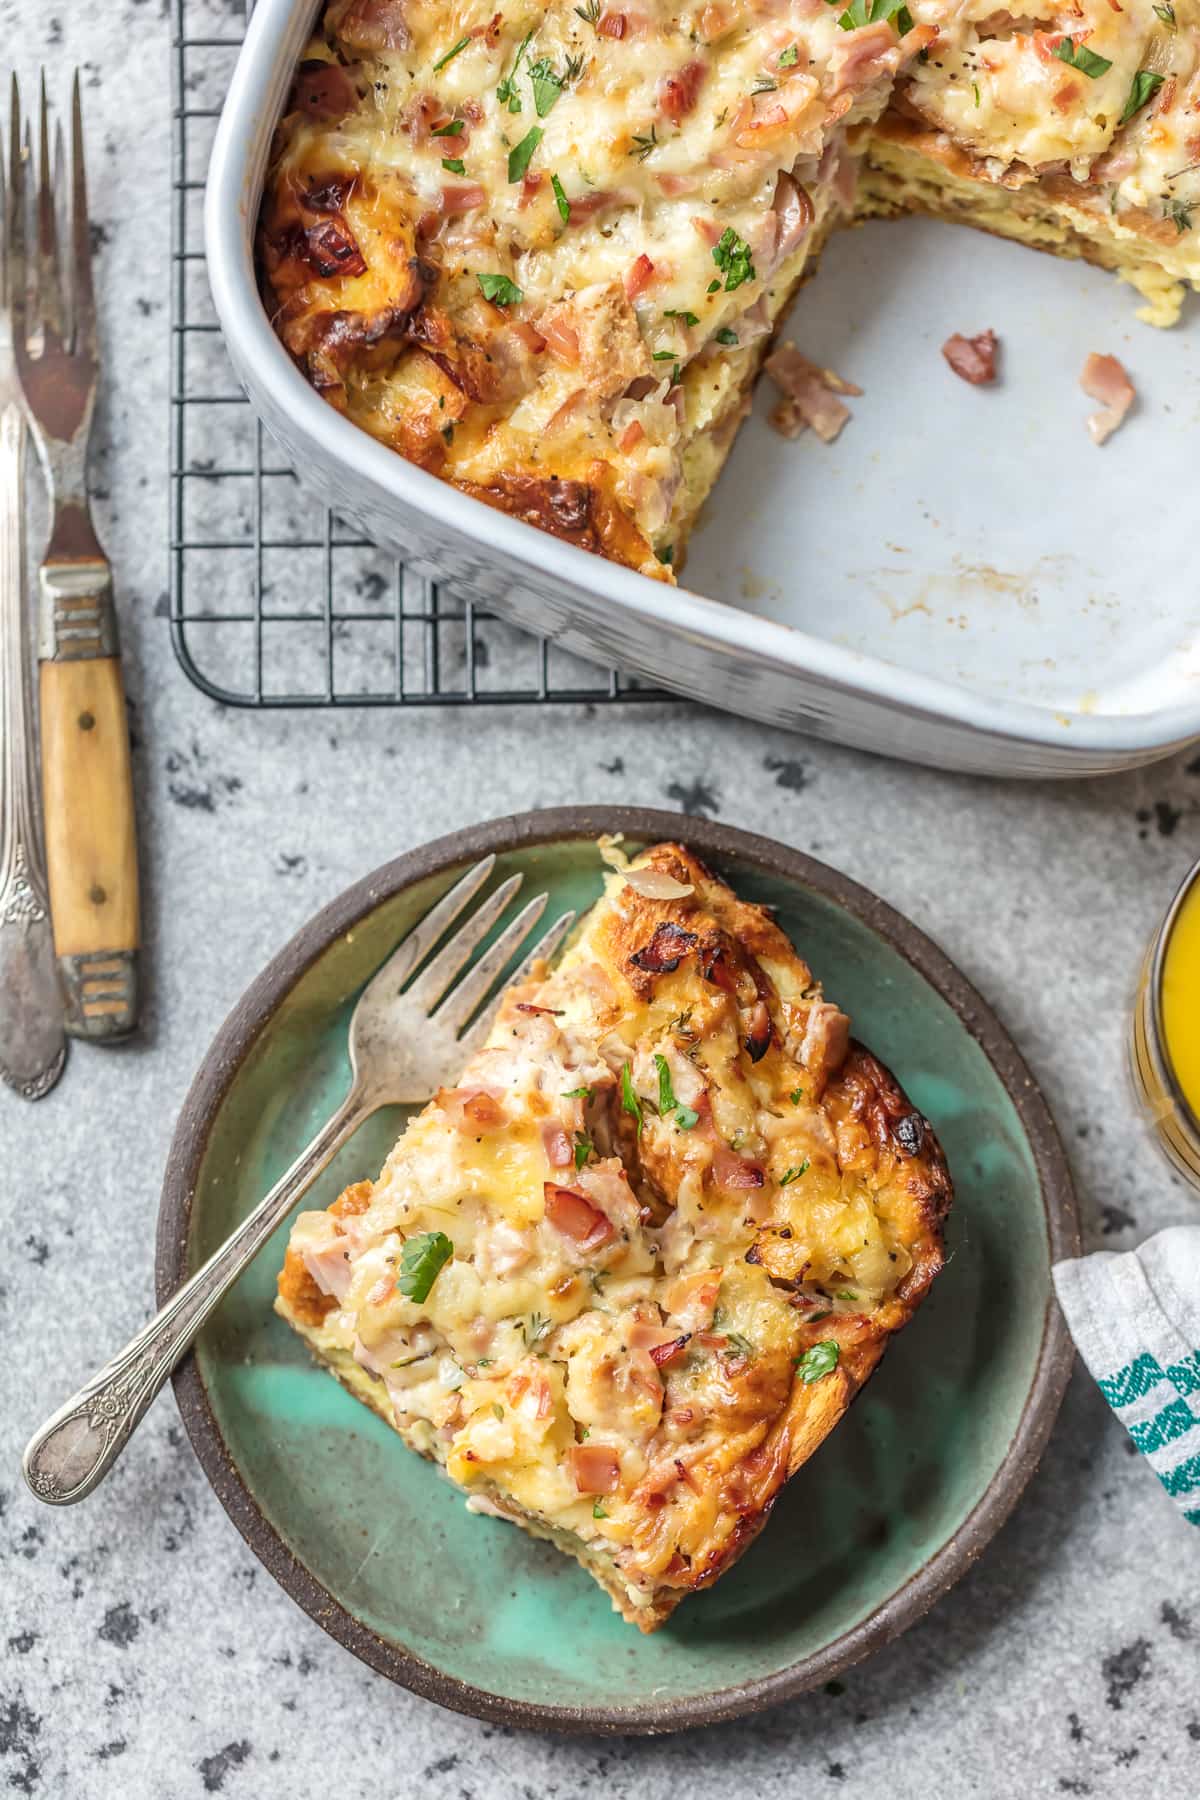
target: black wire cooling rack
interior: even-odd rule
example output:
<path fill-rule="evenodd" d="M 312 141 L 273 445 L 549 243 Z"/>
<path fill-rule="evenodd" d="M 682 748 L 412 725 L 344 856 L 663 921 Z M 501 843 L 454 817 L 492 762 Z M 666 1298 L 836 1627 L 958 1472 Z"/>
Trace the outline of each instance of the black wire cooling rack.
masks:
<path fill-rule="evenodd" d="M 642 700 L 662 696 L 615 671 L 604 671 L 516 629 L 479 606 L 445 595 L 307 497 L 279 450 L 250 410 L 226 355 L 209 295 L 202 245 L 203 189 L 213 134 L 253 0 L 173 0 L 170 621 L 175 652 L 187 676 L 211 698 L 238 706 L 443 705 Z"/>

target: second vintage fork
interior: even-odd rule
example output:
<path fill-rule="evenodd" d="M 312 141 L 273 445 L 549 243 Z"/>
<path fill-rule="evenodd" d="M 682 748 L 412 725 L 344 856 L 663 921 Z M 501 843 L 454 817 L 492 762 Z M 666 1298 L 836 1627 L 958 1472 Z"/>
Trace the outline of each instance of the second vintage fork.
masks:
<path fill-rule="evenodd" d="M 30 1441 L 23 1460 L 24 1476 L 35 1495 L 50 1504 L 69 1504 L 87 1497 L 112 1467 L 141 1418 L 226 1291 L 365 1118 L 385 1104 L 422 1102 L 458 1073 L 465 1058 L 484 1041 L 495 1007 L 474 1017 L 540 917 L 548 897 L 543 893 L 530 900 L 461 979 L 457 979 L 518 890 L 523 877 L 512 875 L 489 894 L 429 962 L 429 953 L 490 880 L 496 859 L 489 855 L 471 869 L 421 920 L 372 979 L 357 1002 L 349 1029 L 351 1088 L 343 1102 L 296 1161 L 217 1252 L 191 1277 L 127 1346 L 46 1422 Z M 529 950 L 513 979 L 522 980 L 538 959 L 550 959 L 573 922 L 573 913 L 561 915 Z"/>
<path fill-rule="evenodd" d="M 39 572 L 38 645 L 44 820 L 51 909 L 68 1032 L 98 1041 L 124 1037 L 137 1023 L 140 918 L 129 739 L 110 568 L 91 522 L 86 462 L 99 370 L 78 72 L 73 85 L 69 168 L 59 133 L 53 170 L 45 82 L 41 84 L 36 189 L 32 209 L 25 185 L 33 163 L 15 75 L 12 82 L 9 235 L 12 328 L 17 372 L 52 504 L 52 531 Z"/>

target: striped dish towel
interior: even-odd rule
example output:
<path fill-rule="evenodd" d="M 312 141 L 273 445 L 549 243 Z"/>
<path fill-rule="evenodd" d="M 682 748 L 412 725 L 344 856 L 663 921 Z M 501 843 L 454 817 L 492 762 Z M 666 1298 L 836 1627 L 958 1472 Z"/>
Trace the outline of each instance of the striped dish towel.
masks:
<path fill-rule="evenodd" d="M 1099 1252 L 1055 1265 L 1053 1272 L 1058 1297 L 1077 1348 L 1110 1405 L 1188 1522 L 1200 1526 L 1200 1224 L 1164 1229 L 1131 1253 Z"/>

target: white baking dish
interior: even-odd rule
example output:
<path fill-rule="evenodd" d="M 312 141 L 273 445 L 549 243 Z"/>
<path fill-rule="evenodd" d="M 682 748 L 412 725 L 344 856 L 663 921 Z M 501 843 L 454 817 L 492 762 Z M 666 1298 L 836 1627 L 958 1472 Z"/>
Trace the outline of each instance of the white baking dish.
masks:
<path fill-rule="evenodd" d="M 1135 297 L 1107 275 L 924 220 L 838 235 L 788 328 L 809 354 L 857 380 L 866 391 L 838 444 L 826 451 L 810 436 L 788 445 L 768 429 L 761 396 L 693 540 L 685 588 L 672 589 L 583 552 L 457 493 L 348 424 L 309 387 L 272 332 L 255 283 L 253 233 L 271 134 L 317 8 L 316 0 L 258 0 L 215 138 L 206 198 L 206 247 L 214 300 L 233 361 L 252 403 L 307 481 L 367 534 L 446 587 L 467 593 L 562 646 L 746 716 L 938 766 L 1009 775 L 1088 775 L 1152 761 L 1200 735 L 1200 621 L 1190 480 L 1200 376 L 1196 321 L 1164 334 L 1134 319 Z M 1077 372 L 1090 349 L 1120 354 L 1140 389 L 1140 410 L 1102 451 L 1087 440 Z M 972 389 L 949 373 L 938 352 L 945 335 L 987 326 L 1002 335 L 1005 381 L 995 390 Z"/>

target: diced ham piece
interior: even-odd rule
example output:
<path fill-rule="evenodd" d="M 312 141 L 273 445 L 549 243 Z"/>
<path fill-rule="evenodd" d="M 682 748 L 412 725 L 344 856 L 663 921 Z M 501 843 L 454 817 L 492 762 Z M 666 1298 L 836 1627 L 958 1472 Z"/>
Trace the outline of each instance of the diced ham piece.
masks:
<path fill-rule="evenodd" d="M 544 1185 L 545 1216 L 554 1227 L 586 1250 L 594 1249 L 609 1241 L 615 1234 L 611 1220 L 579 1191 L 547 1181 Z"/>
<path fill-rule="evenodd" d="M 833 1004 L 820 1000 L 813 1003 L 809 1012 L 799 1052 L 799 1059 L 803 1067 L 822 1082 L 839 1068 L 848 1051 L 850 1019 Z"/>
<path fill-rule="evenodd" d="M 477 183 L 455 184 L 444 186 L 441 191 L 440 203 L 443 214 L 447 216 L 460 214 L 478 209 L 485 204 L 487 197 L 485 189 Z"/>
<path fill-rule="evenodd" d="M 688 1334 L 682 1334 L 664 1343 L 650 1348 L 649 1354 L 656 1367 L 660 1369 L 668 1365 L 684 1352 L 689 1341 Z"/>
<path fill-rule="evenodd" d="M 408 49 L 411 43 L 411 36 L 406 21 L 403 0 L 335 0 L 325 15 L 325 26 L 354 48 L 373 52 Z"/>
<path fill-rule="evenodd" d="M 625 36 L 626 28 L 626 16 L 620 12 L 606 12 L 600 19 L 596 27 L 597 34 L 616 40 L 620 40 Z"/>
<path fill-rule="evenodd" d="M 352 1273 L 345 1238 L 337 1237 L 323 1246 L 303 1249 L 303 1260 L 310 1276 L 323 1293 L 330 1295 L 340 1304 L 349 1289 Z"/>
<path fill-rule="evenodd" d="M 640 1319 L 631 1326 L 627 1340 L 632 1350 L 645 1350 L 658 1369 L 666 1366 L 681 1354 L 689 1341 L 689 1333 L 679 1333 L 676 1328 L 658 1326 Z"/>
<path fill-rule="evenodd" d="M 552 1167 L 564 1167 L 570 1164 L 573 1158 L 573 1148 L 567 1133 L 558 1121 L 542 1124 L 542 1137 L 548 1160 Z"/>
<path fill-rule="evenodd" d="M 781 263 L 798 248 L 811 228 L 814 217 L 814 208 L 808 194 L 786 170 L 778 176 L 772 205 L 779 228 L 773 256 Z"/>
<path fill-rule="evenodd" d="M 834 441 L 851 415 L 839 395 L 860 395 L 862 390 L 834 373 L 810 362 L 792 343 L 784 341 L 766 360 L 766 370 L 781 391 L 782 398 L 772 415 L 771 423 L 783 435 L 794 439 L 809 425 L 826 444 Z"/>
<path fill-rule="evenodd" d="M 612 1494 L 617 1491 L 620 1481 L 620 1463 L 616 1451 L 605 1445 L 585 1443 L 571 1446 L 567 1454 L 568 1465 L 579 1493 L 590 1495 Z"/>
<path fill-rule="evenodd" d="M 724 1144 L 719 1144 L 714 1152 L 712 1162 L 713 1177 L 718 1185 L 728 1190 L 749 1190 L 762 1188 L 765 1178 L 763 1167 L 757 1163 L 742 1157 Z"/>
<path fill-rule="evenodd" d="M 555 359 L 572 367 L 578 366 L 580 359 L 580 343 L 578 331 L 559 314 L 543 315 L 540 321 L 540 329 L 550 353 Z"/>
<path fill-rule="evenodd" d="M 627 298 L 633 301 L 644 291 L 654 277 L 655 265 L 649 257 L 642 252 L 637 258 L 624 278 L 624 287 Z"/>
<path fill-rule="evenodd" d="M 1087 395 L 1101 403 L 1101 410 L 1089 416 L 1087 426 L 1093 440 L 1097 445 L 1103 444 L 1121 424 L 1135 398 L 1135 390 L 1123 365 L 1111 355 L 1093 353 L 1088 356 L 1080 376 L 1080 386 Z"/>
<path fill-rule="evenodd" d="M 665 78 L 659 88 L 659 105 L 663 114 L 678 125 L 695 107 L 700 91 L 708 72 L 707 64 L 698 60 L 691 60 L 673 74 Z"/>
<path fill-rule="evenodd" d="M 770 1045 L 772 1033 L 772 1024 L 770 1014 L 765 1000 L 759 999 L 749 1017 L 744 1045 L 751 1061 L 757 1063 L 765 1054 Z"/>
<path fill-rule="evenodd" d="M 331 122 L 341 119 L 358 105 L 356 91 L 345 68 L 340 64 L 310 58 L 300 64 L 290 103 L 292 107 L 320 120 Z"/>
<path fill-rule="evenodd" d="M 994 332 L 988 329 L 972 337 L 954 334 L 942 344 L 942 354 L 952 370 L 965 381 L 974 385 L 988 384 L 996 380 L 996 354 L 998 341 Z"/>
<path fill-rule="evenodd" d="M 494 1129 L 505 1121 L 505 1115 L 499 1092 L 479 1087 L 466 1087 L 454 1089 L 441 1089 L 434 1098 L 453 1123 L 466 1130 Z"/>
<path fill-rule="evenodd" d="M 671 973 L 677 969 L 681 961 L 698 942 L 696 935 L 672 921 L 663 921 L 657 926 L 648 943 L 630 956 L 629 961 L 645 973 Z"/>
<path fill-rule="evenodd" d="M 900 60 L 898 37 L 889 22 L 880 21 L 867 24 L 846 34 L 844 40 L 836 44 L 831 54 L 829 66 L 833 81 L 832 93 L 836 95 L 848 89 L 863 89 L 883 74 L 894 72 Z"/>
<path fill-rule="evenodd" d="M 363 274 L 367 267 L 356 240 L 341 218 L 326 217 L 301 232 L 297 240 L 297 249 L 304 261 L 322 278 L 353 277 Z"/>
<path fill-rule="evenodd" d="M 499 1219 L 481 1236 L 476 1253 L 476 1266 L 480 1273 L 486 1275 L 489 1271 L 502 1279 L 510 1276 L 529 1262 L 533 1253 L 531 1244 L 521 1232 L 505 1221 Z"/>

